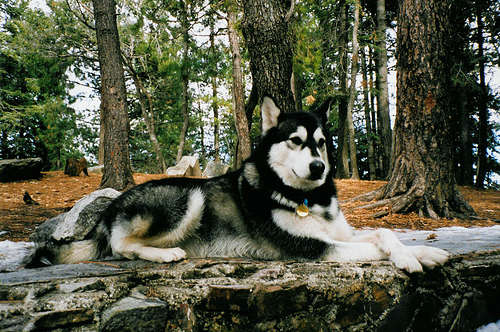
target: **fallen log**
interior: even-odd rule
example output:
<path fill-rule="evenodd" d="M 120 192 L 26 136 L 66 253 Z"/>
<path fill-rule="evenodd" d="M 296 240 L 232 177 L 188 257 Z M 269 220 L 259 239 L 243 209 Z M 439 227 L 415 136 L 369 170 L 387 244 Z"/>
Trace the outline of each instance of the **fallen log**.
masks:
<path fill-rule="evenodd" d="M 0 160 L 0 182 L 10 182 L 20 180 L 40 178 L 41 174 L 41 170 L 43 165 L 41 158 L 28 158 L 24 159 L 8 159 Z"/>

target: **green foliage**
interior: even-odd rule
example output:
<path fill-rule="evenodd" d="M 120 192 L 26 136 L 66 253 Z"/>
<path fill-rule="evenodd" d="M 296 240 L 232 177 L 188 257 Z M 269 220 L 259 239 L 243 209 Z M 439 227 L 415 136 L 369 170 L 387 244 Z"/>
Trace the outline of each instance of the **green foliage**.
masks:
<path fill-rule="evenodd" d="M 190 83 L 188 108 L 190 123 L 186 138 L 185 154 L 199 154 L 202 163 L 214 158 L 213 131 L 215 122 L 220 125 L 220 159 L 230 164 L 235 151 L 236 137 L 231 96 L 232 71 L 231 56 L 225 37 L 225 14 L 227 5 L 240 14 L 241 10 L 236 3 L 215 1 L 123 0 L 117 2 L 119 30 L 127 84 L 130 124 L 130 152 L 134 170 L 158 173 L 159 167 L 146 125 L 140 101 L 146 102 L 147 112 L 155 120 L 155 132 L 168 167 L 174 164 L 182 125 L 182 82 L 185 74 Z M 91 0 L 48 0 L 49 13 L 30 8 L 27 0 L 4 0 L 0 4 L 0 158 L 15 158 L 42 156 L 51 168 L 61 167 L 65 158 L 83 155 L 92 160 L 97 156 L 99 118 L 95 111 L 71 109 L 70 105 L 78 97 L 69 97 L 68 92 L 72 85 L 68 78 L 70 73 L 95 90 L 96 97 L 99 87 L 99 73 Z M 307 111 L 330 96 L 334 98 L 330 114 L 330 128 L 336 145 L 339 100 L 346 97 L 339 90 L 341 73 L 348 73 L 338 59 L 343 46 L 342 36 L 351 36 L 353 1 L 319 0 L 296 1 L 292 30 L 294 37 L 293 73 L 303 107 Z M 481 60 L 477 55 L 474 10 L 468 10 L 467 49 L 463 50 L 462 61 L 454 63 L 456 75 L 452 80 L 463 94 L 469 114 L 472 142 L 476 147 L 478 134 L 478 64 L 483 60 L 489 68 L 499 65 L 498 43 L 500 38 L 497 21 L 500 4 L 491 0 L 474 0 L 463 4 L 484 6 L 485 44 L 490 45 Z M 363 118 L 365 105 L 358 90 L 359 100 L 355 103 L 354 114 L 360 173 L 366 175 L 368 135 Z M 498 95 L 490 90 L 489 97 L 490 122 L 489 157 L 490 179 L 498 170 Z M 362 1 L 362 10 L 359 40 L 361 46 L 375 53 L 375 1 Z M 398 1 L 386 1 L 388 25 L 394 28 Z M 251 86 L 247 50 L 242 48 L 243 66 L 247 96 Z M 254 112 L 250 137 L 255 144 L 260 134 L 258 106 Z M 346 26 L 343 31 L 340 18 L 344 2 L 348 6 Z M 187 26 L 188 57 L 183 57 L 184 30 Z M 139 91 L 133 80 L 134 74 L 141 82 L 145 91 Z M 212 104 L 218 104 L 219 119 L 213 119 Z M 369 84 L 370 98 L 377 94 L 376 85 Z M 218 95 L 212 97 L 212 82 L 215 77 Z M 214 33 L 215 46 L 211 47 L 209 33 Z M 373 62 L 367 72 L 375 77 Z M 390 40 L 390 49 L 394 49 L 394 41 Z M 377 140 L 377 131 L 370 134 Z"/>
<path fill-rule="evenodd" d="M 0 158 L 22 158 L 38 156 L 43 158 L 46 168 L 62 166 L 62 160 L 67 157 L 81 155 L 75 143 L 80 134 L 76 124 L 78 117 L 67 105 L 74 100 L 65 93 L 69 87 L 66 76 L 67 69 L 73 64 L 73 57 L 68 55 L 67 45 L 60 42 L 53 18 L 38 10 L 30 9 L 25 1 L 8 1 L 1 9 L 3 19 L 0 34 L 0 103 Z"/>

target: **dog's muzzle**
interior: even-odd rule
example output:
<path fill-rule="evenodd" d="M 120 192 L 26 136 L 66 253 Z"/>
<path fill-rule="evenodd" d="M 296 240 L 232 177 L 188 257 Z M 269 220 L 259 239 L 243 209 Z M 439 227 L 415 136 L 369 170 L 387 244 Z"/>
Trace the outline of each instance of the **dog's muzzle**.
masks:
<path fill-rule="evenodd" d="M 310 174 L 309 179 L 312 180 L 317 180 L 322 178 L 324 170 L 325 170 L 325 165 L 322 161 L 316 160 L 314 161 L 309 164 Z"/>

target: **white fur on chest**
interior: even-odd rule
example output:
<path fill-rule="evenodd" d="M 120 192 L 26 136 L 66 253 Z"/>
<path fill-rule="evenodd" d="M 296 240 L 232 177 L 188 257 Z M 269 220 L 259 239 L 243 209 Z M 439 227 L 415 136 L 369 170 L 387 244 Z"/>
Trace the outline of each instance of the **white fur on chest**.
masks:
<path fill-rule="evenodd" d="M 347 223 L 341 211 L 339 210 L 335 199 L 332 199 L 332 203 L 326 208 L 315 204 L 310 210 L 309 216 L 301 217 L 294 212 L 283 209 L 274 209 L 272 212 L 272 217 L 275 224 L 283 230 L 297 237 L 312 238 L 331 244 L 335 241 L 341 241 L 352 237 L 352 229 Z M 326 220 L 323 216 L 327 210 L 334 220 Z"/>

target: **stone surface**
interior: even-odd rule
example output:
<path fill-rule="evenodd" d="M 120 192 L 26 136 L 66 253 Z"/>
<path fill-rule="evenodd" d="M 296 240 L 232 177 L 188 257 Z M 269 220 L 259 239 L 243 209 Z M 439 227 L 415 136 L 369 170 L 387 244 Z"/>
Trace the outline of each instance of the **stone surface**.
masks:
<path fill-rule="evenodd" d="M 132 296 L 126 297 L 113 304 L 110 308 L 103 312 L 100 327 L 100 331 L 164 331 L 166 324 L 168 312 L 166 303 L 160 300 L 153 298 L 140 298 Z"/>
<path fill-rule="evenodd" d="M 13 271 L 17 270 L 21 266 L 23 259 L 31 253 L 34 248 L 34 243 L 30 242 L 14 242 L 7 240 L 5 241 L 0 241 L 0 272 L 4 272 Z"/>
<path fill-rule="evenodd" d="M 397 235 L 404 244 L 411 245 L 426 245 L 437 246 L 450 252 L 456 254 L 463 254 L 478 251 L 490 250 L 493 248 L 500 248 L 500 225 L 489 227 L 475 227 L 471 228 L 457 227 L 447 227 L 441 228 L 431 231 L 407 231 L 401 230 L 397 231 Z"/>
<path fill-rule="evenodd" d="M 202 175 L 199 163 L 198 156 L 183 156 L 177 165 L 167 168 L 166 174 L 170 176 L 195 176 L 197 177 Z"/>
<path fill-rule="evenodd" d="M 209 177 L 207 178 L 219 176 L 226 174 L 229 169 L 229 166 L 222 164 L 223 163 L 213 161 L 209 161 L 206 166 L 202 174 L 203 177 Z"/>
<path fill-rule="evenodd" d="M 406 274 L 388 262 L 338 264 L 329 262 L 259 261 L 240 259 L 189 259 L 177 263 L 159 264 L 143 261 L 107 261 L 22 270 L 0 274 L 0 331 L 38 330 L 79 331 L 271 331 L 446 331 L 469 331 L 500 318 L 500 309 L 497 304 L 500 293 L 500 250 L 487 252 L 456 255 L 444 266 L 418 274 Z"/>
<path fill-rule="evenodd" d="M 7 182 L 19 180 L 39 178 L 41 176 L 42 162 L 42 158 L 28 158 L 24 159 L 10 159 L 0 160 L 0 182 Z"/>

